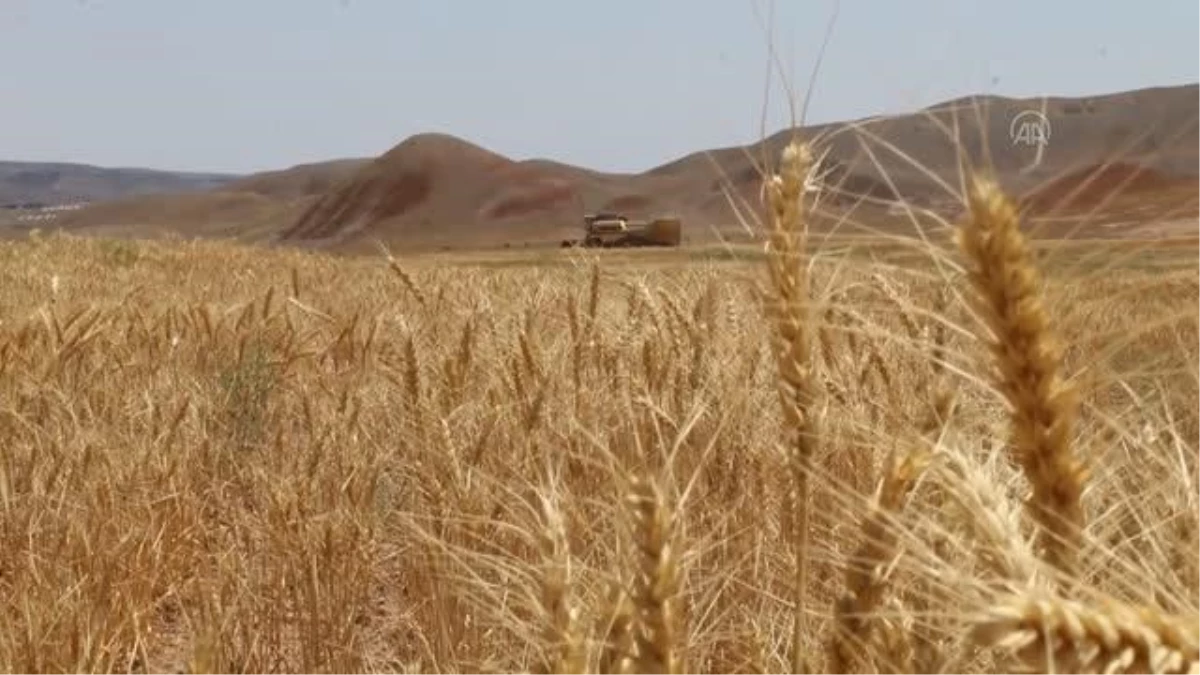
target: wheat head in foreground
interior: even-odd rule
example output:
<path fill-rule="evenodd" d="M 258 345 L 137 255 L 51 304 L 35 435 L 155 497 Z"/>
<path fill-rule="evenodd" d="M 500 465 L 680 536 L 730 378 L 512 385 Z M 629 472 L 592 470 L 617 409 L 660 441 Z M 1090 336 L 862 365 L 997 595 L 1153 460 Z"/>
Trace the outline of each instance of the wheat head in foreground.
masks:
<path fill-rule="evenodd" d="M 811 148 L 806 144 L 794 140 L 782 152 L 780 174 L 771 177 L 766 187 L 771 211 L 767 262 L 774 296 L 768 305 L 768 317 L 775 327 L 772 343 L 779 374 L 779 393 L 785 428 L 790 434 L 785 447 L 792 481 L 784 506 L 783 521 L 791 523 L 791 531 L 787 535 L 791 543 L 794 569 L 793 591 L 794 605 L 792 659 L 793 672 L 807 672 L 803 653 L 805 598 L 808 586 L 809 510 L 809 477 L 819 441 L 816 398 L 818 390 L 813 369 L 811 316 L 809 298 L 808 268 L 804 263 L 807 244 L 807 227 L 804 197 L 804 188 L 813 164 Z"/>
<path fill-rule="evenodd" d="M 1039 294 L 1040 279 L 1021 229 L 1016 207 L 993 180 L 975 175 L 968 188 L 969 219 L 958 232 L 958 244 L 974 266 L 969 276 L 976 293 L 975 308 L 991 332 L 990 345 L 996 367 L 998 387 L 1010 407 L 1011 447 L 1033 490 L 1027 505 L 1032 519 L 1039 525 L 1044 560 L 1070 577 L 1075 570 L 1075 560 L 1085 519 L 1081 498 L 1087 472 L 1072 450 L 1072 436 L 1077 404 L 1074 390 L 1060 375 L 1062 350 L 1050 328 L 1048 316 Z"/>
<path fill-rule="evenodd" d="M 1016 595 L 999 601 L 977 628 L 976 636 L 994 648 L 1011 652 L 1027 665 L 1045 672 L 1164 673 L 1200 673 L 1200 627 L 1196 616 L 1186 617 L 1168 616 L 1149 608 L 1135 608 L 1113 602 L 1091 605 L 1055 598 L 1030 595 Z"/>

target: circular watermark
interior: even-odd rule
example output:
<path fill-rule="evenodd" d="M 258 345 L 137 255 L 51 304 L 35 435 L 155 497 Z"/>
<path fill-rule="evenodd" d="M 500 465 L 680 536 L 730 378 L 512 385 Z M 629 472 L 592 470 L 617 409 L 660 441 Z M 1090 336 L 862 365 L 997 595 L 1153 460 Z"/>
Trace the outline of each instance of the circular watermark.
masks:
<path fill-rule="evenodd" d="M 1010 123 L 1009 134 L 1010 140 L 1014 146 L 1024 146 L 1042 149 L 1048 145 L 1052 130 L 1048 117 L 1039 110 L 1024 110 L 1013 117 Z"/>

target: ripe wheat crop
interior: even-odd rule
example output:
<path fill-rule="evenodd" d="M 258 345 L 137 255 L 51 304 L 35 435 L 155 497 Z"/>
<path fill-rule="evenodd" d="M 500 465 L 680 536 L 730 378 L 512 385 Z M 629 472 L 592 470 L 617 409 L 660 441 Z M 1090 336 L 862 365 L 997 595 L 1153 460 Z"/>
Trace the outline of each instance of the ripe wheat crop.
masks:
<path fill-rule="evenodd" d="M 1197 671 L 1198 571 L 1197 260 L 1155 269 L 1056 265 L 1024 238 L 1012 203 L 983 176 L 971 183 L 957 241 L 916 244 L 904 264 L 866 255 L 824 254 L 806 238 L 803 183 L 808 149 L 789 148 L 768 191 L 766 258 L 613 264 L 622 254 L 561 253 L 567 264 L 493 266 L 427 258 L 353 259 L 211 242 L 124 243 L 117 261 L 110 243 L 60 235 L 0 244 L 0 669 L 27 671 L 241 671 L 836 672 Z"/>

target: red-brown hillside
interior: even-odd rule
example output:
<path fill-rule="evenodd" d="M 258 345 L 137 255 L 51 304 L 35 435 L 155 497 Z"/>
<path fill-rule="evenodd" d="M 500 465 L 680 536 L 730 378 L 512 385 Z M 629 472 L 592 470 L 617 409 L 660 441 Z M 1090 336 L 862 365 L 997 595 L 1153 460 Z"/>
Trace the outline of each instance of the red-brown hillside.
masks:
<path fill-rule="evenodd" d="M 1125 197 L 1162 191 L 1188 184 L 1195 184 L 1195 180 L 1169 176 L 1162 172 L 1139 164 L 1124 162 L 1115 162 L 1083 167 L 1051 181 L 1027 195 L 1023 200 L 1026 207 L 1036 212 L 1068 212 L 1101 208 L 1115 203 Z"/>
<path fill-rule="evenodd" d="M 323 195 L 336 185 L 367 164 L 370 160 L 358 158 L 353 158 L 298 165 L 282 170 L 257 173 L 232 182 L 220 189 L 224 192 L 247 192 L 275 198 L 292 199 Z"/>
<path fill-rule="evenodd" d="M 654 210 L 653 199 L 630 200 L 623 186 L 624 177 L 601 174 L 540 160 L 516 161 L 452 136 L 441 134 L 422 134 L 408 138 L 334 187 L 280 234 L 281 241 L 314 243 L 346 247 L 376 239 L 411 247 L 459 245 L 468 240 L 484 246 L 533 240 L 548 241 L 575 232 L 585 210 L 604 207 L 625 194 L 624 206 Z"/>

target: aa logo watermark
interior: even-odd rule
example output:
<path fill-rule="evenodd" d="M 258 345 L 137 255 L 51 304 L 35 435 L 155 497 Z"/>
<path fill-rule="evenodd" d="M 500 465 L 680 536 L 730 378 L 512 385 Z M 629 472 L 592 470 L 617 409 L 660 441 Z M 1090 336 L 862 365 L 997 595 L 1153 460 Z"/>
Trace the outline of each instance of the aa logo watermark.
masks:
<path fill-rule="evenodd" d="M 1034 110 L 1024 110 L 1017 114 L 1011 121 L 1009 131 L 1010 139 L 1013 145 L 1031 146 L 1041 150 L 1047 146 L 1051 135 L 1051 126 L 1049 120 L 1044 113 Z"/>

